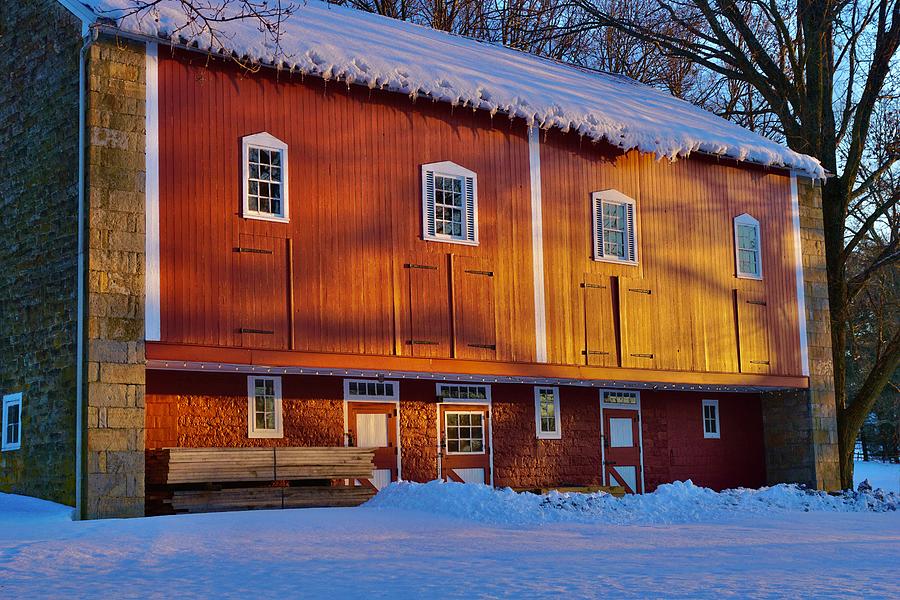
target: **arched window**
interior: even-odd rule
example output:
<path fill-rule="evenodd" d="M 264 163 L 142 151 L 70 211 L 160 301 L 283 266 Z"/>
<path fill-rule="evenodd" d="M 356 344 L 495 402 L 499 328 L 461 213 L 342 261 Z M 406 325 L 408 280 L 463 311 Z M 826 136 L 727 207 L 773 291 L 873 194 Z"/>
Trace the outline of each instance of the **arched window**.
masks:
<path fill-rule="evenodd" d="M 288 186 L 288 145 L 266 132 L 242 137 L 243 201 L 242 216 L 248 218 L 285 222 L 289 221 Z"/>
<path fill-rule="evenodd" d="M 474 172 L 452 162 L 444 161 L 422 165 L 423 239 L 428 240 L 474 245 L 478 245 L 477 188 L 477 177 Z"/>
<path fill-rule="evenodd" d="M 593 258 L 598 261 L 617 262 L 632 264 L 638 264 L 638 242 L 634 199 L 612 189 L 592 193 L 593 249 Z"/>

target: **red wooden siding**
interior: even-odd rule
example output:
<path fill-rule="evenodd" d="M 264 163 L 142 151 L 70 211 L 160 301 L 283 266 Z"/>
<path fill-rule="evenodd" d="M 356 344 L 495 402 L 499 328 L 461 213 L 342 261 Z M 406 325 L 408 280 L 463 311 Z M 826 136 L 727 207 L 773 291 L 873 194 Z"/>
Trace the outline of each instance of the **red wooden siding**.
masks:
<path fill-rule="evenodd" d="M 162 341 L 172 344 L 365 355 L 519 362 L 535 361 L 531 209 L 527 130 L 522 122 L 388 93 L 263 72 L 250 75 L 194 55 L 160 56 L 160 217 Z M 552 131 L 541 135 L 544 258 L 549 359 L 555 364 L 740 374 L 737 291 L 766 301 L 770 366 L 761 374 L 800 375 L 800 367 L 788 177 L 780 174 L 692 159 L 671 163 L 582 141 L 575 135 Z M 421 241 L 421 164 L 450 160 L 478 173 L 479 246 Z M 288 144 L 290 224 L 241 218 L 240 138 L 265 130 Z M 639 267 L 591 261 L 590 192 L 614 188 L 636 199 L 639 228 Z M 732 218 L 746 211 L 761 221 L 765 281 L 735 279 Z M 630 289 L 652 290 L 641 297 Z M 243 246 L 264 252 L 238 252 Z"/>

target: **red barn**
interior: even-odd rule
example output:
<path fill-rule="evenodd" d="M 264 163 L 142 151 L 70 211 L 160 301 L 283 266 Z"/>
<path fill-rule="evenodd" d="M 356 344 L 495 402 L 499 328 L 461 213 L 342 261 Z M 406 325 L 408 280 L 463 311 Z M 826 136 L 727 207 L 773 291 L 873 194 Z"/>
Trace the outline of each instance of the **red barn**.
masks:
<path fill-rule="evenodd" d="M 185 25 L 177 3 L 163 3 L 154 17 L 125 14 L 126 1 L 98 0 L 82 5 L 72 0 L 60 3 L 81 19 L 85 34 L 80 93 L 85 154 L 78 176 L 83 243 L 77 324 L 86 342 L 77 347 L 75 494 L 86 517 L 142 512 L 145 452 L 166 448 L 296 447 L 376 447 L 374 487 L 395 480 L 447 480 L 526 488 L 619 485 L 636 494 L 684 478 L 714 489 L 794 480 L 825 488 L 837 485 L 834 404 L 826 372 L 809 366 L 826 357 L 827 300 L 823 288 L 818 163 L 670 96 L 621 77 L 584 70 L 518 52 L 311 0 L 287 22 L 278 68 L 252 23 L 227 24 L 226 50 L 261 65 L 255 72 L 211 48 L 208 36 Z M 9 478 L 9 489 L 39 494 L 23 475 Z M 18 396 L 21 417 L 41 403 L 26 392 Z M 27 448 L 37 422 L 26 418 L 18 439 Z M 20 392 L 17 374 L 8 373 L 3 394 Z"/>

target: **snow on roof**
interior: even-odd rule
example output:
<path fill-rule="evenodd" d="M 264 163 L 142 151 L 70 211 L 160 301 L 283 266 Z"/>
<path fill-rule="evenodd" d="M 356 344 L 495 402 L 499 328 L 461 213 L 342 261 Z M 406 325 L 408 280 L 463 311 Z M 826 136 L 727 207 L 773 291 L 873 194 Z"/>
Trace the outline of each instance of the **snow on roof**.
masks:
<path fill-rule="evenodd" d="M 530 125 L 578 132 L 594 140 L 605 140 L 625 150 L 635 149 L 673 159 L 700 152 L 766 165 L 790 168 L 821 179 L 825 172 L 816 159 L 796 152 L 675 97 L 622 76 L 590 71 L 499 46 L 348 8 L 307 0 L 282 25 L 282 56 L 277 56 L 273 42 L 253 20 L 238 20 L 217 25 L 224 48 L 211 48 L 209 33 L 187 28 L 184 10 L 178 0 L 161 0 L 152 14 L 124 16 L 134 5 L 134 0 L 82 0 L 100 16 L 113 19 L 121 31 L 144 36 L 168 38 L 176 29 L 183 41 L 214 52 L 225 50 L 264 64 L 280 60 L 286 68 L 329 79 L 418 96 L 425 95 L 436 100 L 521 117 Z"/>

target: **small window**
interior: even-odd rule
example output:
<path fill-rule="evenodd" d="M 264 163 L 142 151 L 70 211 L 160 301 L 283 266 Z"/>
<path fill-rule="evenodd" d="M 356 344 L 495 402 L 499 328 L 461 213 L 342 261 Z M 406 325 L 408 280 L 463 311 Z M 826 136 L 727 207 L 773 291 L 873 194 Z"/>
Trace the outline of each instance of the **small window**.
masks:
<path fill-rule="evenodd" d="M 399 383 L 396 381 L 383 381 L 363 379 L 344 379 L 344 400 L 388 400 L 395 401 L 399 399 Z"/>
<path fill-rule="evenodd" d="M 287 145 L 268 133 L 260 133 L 244 137 L 242 141 L 243 185 L 243 217 L 248 218 L 288 222 L 288 198 Z"/>
<path fill-rule="evenodd" d="M 422 165 L 423 209 L 423 238 L 429 240 L 474 245 L 478 245 L 477 188 L 477 178 L 475 173 L 449 161 Z"/>
<path fill-rule="evenodd" d="M 561 439 L 559 399 L 559 391 L 557 387 L 535 387 L 535 406 L 536 434 L 539 439 Z"/>
<path fill-rule="evenodd" d="M 481 401 L 490 401 L 490 390 L 489 386 L 477 385 L 455 384 L 437 384 L 437 394 L 445 402 L 452 403 L 456 400 L 461 400 L 470 401 L 474 400 Z"/>
<path fill-rule="evenodd" d="M 592 193 L 593 243 L 593 260 L 634 264 L 638 263 L 636 222 L 635 217 L 635 200 L 615 190 L 606 190 Z"/>
<path fill-rule="evenodd" d="M 613 407 L 630 408 L 639 408 L 639 393 L 635 391 L 602 390 L 602 403 Z"/>
<path fill-rule="evenodd" d="M 718 400 L 703 400 L 702 405 L 703 415 L 704 438 L 720 438 L 719 417 L 719 409 Z"/>
<path fill-rule="evenodd" d="M 2 451 L 6 451 L 17 450 L 21 448 L 22 424 L 22 393 L 17 393 L 4 396 L 2 403 Z"/>
<path fill-rule="evenodd" d="M 761 249 L 760 240 L 760 226 L 758 221 L 748 214 L 742 214 L 734 219 L 735 251 L 736 269 L 737 277 L 741 278 L 762 279 Z"/>
<path fill-rule="evenodd" d="M 282 400 L 281 377 L 260 377 L 250 376 L 248 380 L 248 437 L 253 438 L 283 438 Z"/>
<path fill-rule="evenodd" d="M 485 450 L 484 423 L 484 413 L 480 411 L 446 411 L 445 416 L 446 449 L 448 454 L 483 454 Z"/>

